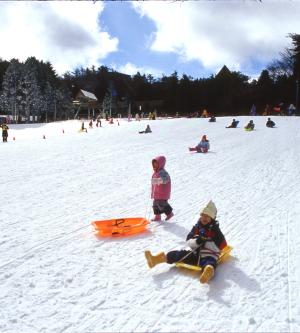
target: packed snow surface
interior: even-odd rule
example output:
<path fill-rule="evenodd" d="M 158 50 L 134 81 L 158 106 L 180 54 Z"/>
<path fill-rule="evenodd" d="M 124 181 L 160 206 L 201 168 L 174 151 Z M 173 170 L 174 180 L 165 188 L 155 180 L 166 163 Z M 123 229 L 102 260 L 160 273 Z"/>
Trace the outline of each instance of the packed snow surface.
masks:
<path fill-rule="evenodd" d="M 276 129 L 265 128 L 266 117 L 254 117 L 255 131 L 247 132 L 242 128 L 251 118 L 237 117 L 240 121 L 238 129 L 224 129 L 233 118 L 217 118 L 217 123 L 209 123 L 207 119 L 168 119 L 142 122 L 120 120 L 120 126 L 102 121 L 103 128 L 88 129 L 88 133 L 79 133 L 80 121 L 70 121 L 48 124 L 10 125 L 8 143 L 0 143 L 1 191 L 0 221 L 1 225 L 0 252 L 0 332 L 177 332 L 240 331 L 263 332 L 300 332 L 300 219 L 300 117 L 274 117 Z M 186 235 L 198 219 L 200 210 L 211 199 L 217 204 L 220 226 L 229 244 L 234 247 L 232 259 L 218 267 L 214 279 L 206 285 L 199 284 L 199 273 L 180 269 L 167 264 L 161 264 L 149 270 L 144 257 L 144 250 L 150 250 L 154 253 L 184 248 Z M 167 222 L 151 222 L 146 232 L 128 237 L 101 238 L 96 236 L 90 222 L 109 218 L 140 217 L 151 218 L 150 182 L 152 173 L 151 160 L 158 155 L 166 155 L 166 169 L 172 178 L 172 194 L 170 202 L 174 209 L 174 218 Z M 211 151 L 207 154 L 190 153 L 188 147 L 197 145 L 204 133 L 210 141 Z M 137 134 L 149 123 L 153 134 Z"/>

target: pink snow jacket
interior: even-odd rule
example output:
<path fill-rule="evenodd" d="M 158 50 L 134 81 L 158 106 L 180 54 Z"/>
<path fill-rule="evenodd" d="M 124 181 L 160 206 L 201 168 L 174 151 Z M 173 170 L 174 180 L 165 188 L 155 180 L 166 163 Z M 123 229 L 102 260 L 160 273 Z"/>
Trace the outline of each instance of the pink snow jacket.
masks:
<path fill-rule="evenodd" d="M 152 176 L 152 185 L 151 198 L 157 200 L 166 200 L 170 199 L 171 189 L 171 181 L 170 177 L 168 173 L 164 168 L 166 162 L 166 158 L 163 156 L 159 156 L 153 159 L 157 161 L 159 166 L 157 171 L 154 171 L 153 175 Z"/>

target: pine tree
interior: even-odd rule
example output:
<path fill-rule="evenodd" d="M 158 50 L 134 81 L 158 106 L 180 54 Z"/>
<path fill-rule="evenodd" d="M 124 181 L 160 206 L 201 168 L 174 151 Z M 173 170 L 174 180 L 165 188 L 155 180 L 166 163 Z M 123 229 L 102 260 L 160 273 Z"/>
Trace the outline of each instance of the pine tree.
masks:
<path fill-rule="evenodd" d="M 43 93 L 43 108 L 41 113 L 42 119 L 46 121 L 47 122 L 50 120 L 54 119 L 54 111 L 53 102 L 54 98 L 55 90 L 47 80 L 46 85 L 46 86 Z"/>
<path fill-rule="evenodd" d="M 56 111 L 57 117 L 61 118 L 62 119 L 68 119 L 74 116 L 74 112 L 71 95 L 70 91 L 65 87 L 62 86 L 56 90 L 56 95 L 55 93 L 56 99 Z"/>
<path fill-rule="evenodd" d="M 35 121 L 35 120 L 40 117 L 45 109 L 45 101 L 41 93 L 37 78 L 38 73 L 36 64 L 32 62 L 30 58 L 26 60 L 26 61 L 23 67 L 22 84 L 22 90 L 23 96 L 22 103 L 24 108 L 25 114 L 27 118 L 34 117 L 31 119 Z"/>
<path fill-rule="evenodd" d="M 20 102 L 22 99 L 21 78 L 22 76 L 22 66 L 17 59 L 12 59 L 5 73 L 3 78 L 2 91 L 0 97 L 0 101 L 1 109 L 7 114 L 11 115 L 16 122 L 18 116 L 21 112 L 21 106 Z"/>
<path fill-rule="evenodd" d="M 107 92 L 104 97 L 102 104 L 103 112 L 106 114 L 110 114 L 111 108 L 111 94 Z"/>

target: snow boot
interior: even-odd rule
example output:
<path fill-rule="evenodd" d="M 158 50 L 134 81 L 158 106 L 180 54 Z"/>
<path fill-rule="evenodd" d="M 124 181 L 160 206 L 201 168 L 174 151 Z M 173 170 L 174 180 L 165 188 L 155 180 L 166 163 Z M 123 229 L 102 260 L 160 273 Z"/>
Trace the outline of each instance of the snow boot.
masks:
<path fill-rule="evenodd" d="M 161 215 L 160 214 L 156 214 L 151 220 L 152 221 L 161 221 Z"/>
<path fill-rule="evenodd" d="M 166 256 L 164 252 L 162 252 L 156 255 L 152 255 L 150 251 L 145 251 L 145 256 L 147 260 L 148 265 L 151 269 L 152 268 L 158 264 L 161 263 L 165 263 L 166 261 Z"/>
<path fill-rule="evenodd" d="M 170 220 L 174 215 L 173 212 L 171 212 L 168 216 L 167 214 L 165 221 L 166 221 Z"/>
<path fill-rule="evenodd" d="M 204 268 L 202 273 L 200 277 L 200 282 L 203 283 L 207 283 L 214 275 L 214 267 L 211 265 L 206 265 Z"/>

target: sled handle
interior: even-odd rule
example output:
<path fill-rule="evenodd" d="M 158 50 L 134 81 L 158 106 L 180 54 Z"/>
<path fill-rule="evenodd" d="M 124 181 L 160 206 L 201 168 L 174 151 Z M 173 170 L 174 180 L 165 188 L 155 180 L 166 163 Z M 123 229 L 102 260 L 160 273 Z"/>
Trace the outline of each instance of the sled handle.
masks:
<path fill-rule="evenodd" d="M 119 226 L 121 224 L 125 222 L 125 220 L 123 219 L 116 219 L 115 222 L 115 226 Z"/>

